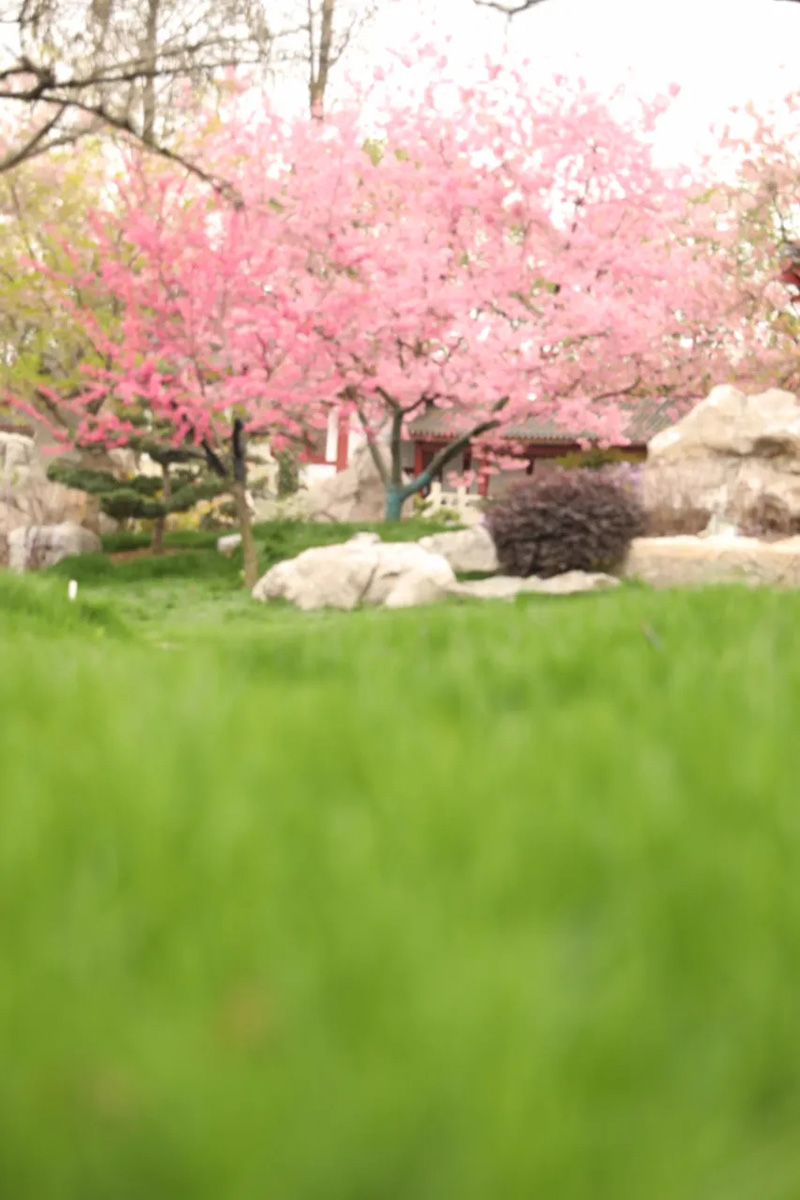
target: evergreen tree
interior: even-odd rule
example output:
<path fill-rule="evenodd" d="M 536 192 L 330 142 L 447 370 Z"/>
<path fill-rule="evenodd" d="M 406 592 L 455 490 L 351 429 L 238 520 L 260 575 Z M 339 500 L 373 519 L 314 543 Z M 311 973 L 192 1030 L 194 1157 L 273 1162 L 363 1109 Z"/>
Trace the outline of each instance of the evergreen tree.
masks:
<path fill-rule="evenodd" d="M 151 551 L 155 554 L 163 553 L 163 537 L 168 514 L 190 511 L 201 500 L 213 498 L 226 490 L 224 481 L 211 472 L 193 448 L 167 446 L 152 438 L 142 437 L 130 440 L 129 447 L 138 453 L 145 453 L 161 467 L 161 475 L 136 474 L 128 478 L 118 478 L 110 471 L 61 459 L 54 462 L 48 467 L 48 477 L 54 481 L 96 497 L 101 511 L 116 520 L 133 519 L 152 521 Z"/>

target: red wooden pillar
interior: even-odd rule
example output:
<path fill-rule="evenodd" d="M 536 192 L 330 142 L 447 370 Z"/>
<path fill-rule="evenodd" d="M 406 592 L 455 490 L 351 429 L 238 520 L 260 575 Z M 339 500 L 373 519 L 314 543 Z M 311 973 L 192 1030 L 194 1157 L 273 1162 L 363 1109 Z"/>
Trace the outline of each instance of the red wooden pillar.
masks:
<path fill-rule="evenodd" d="M 414 441 L 414 475 L 415 477 L 422 473 L 424 469 L 424 445 L 419 441 Z"/>
<path fill-rule="evenodd" d="M 478 486 L 477 490 L 480 497 L 485 498 L 488 496 L 489 484 L 489 475 L 486 462 L 484 458 L 476 453 L 475 458 L 475 466 L 477 471 L 478 481 Z"/>

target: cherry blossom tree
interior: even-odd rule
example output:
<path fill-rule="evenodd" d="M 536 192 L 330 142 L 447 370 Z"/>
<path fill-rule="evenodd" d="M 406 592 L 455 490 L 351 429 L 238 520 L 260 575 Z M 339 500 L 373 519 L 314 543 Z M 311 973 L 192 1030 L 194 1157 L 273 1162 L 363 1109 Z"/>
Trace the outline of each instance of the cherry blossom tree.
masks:
<path fill-rule="evenodd" d="M 686 331 L 709 327 L 734 300 L 726 272 L 711 270 L 684 235 L 693 184 L 653 165 L 651 134 L 670 97 L 644 104 L 637 124 L 625 124 L 581 82 L 558 80 L 533 94 L 523 74 L 489 65 L 469 87 L 447 79 L 445 58 L 429 51 L 432 82 L 414 106 L 387 108 L 382 130 L 368 143 L 369 164 L 364 164 L 361 138 L 346 117 L 329 121 L 323 132 L 304 126 L 293 131 L 292 156 L 300 185 L 284 198 L 285 242 L 299 238 L 304 286 L 315 280 L 311 371 L 321 362 L 336 381 L 343 415 L 356 415 L 387 489 L 387 518 L 399 517 L 404 501 L 419 490 L 469 442 L 491 453 L 500 430 L 533 415 L 554 416 L 599 439 L 622 441 L 628 408 L 641 395 L 657 393 L 668 404 L 699 394 L 698 347 Z M 404 482 L 401 450 L 408 423 L 431 406 L 446 411 L 454 436 L 423 473 Z M 723 338 L 718 346 L 703 345 L 703 372 L 708 382 L 730 348 Z"/>

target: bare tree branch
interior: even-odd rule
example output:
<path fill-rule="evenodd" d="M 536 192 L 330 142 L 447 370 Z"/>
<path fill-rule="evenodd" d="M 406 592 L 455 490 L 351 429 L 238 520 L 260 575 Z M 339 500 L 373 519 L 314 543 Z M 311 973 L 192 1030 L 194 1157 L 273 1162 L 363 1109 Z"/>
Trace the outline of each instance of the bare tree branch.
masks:
<path fill-rule="evenodd" d="M 14 106 L 23 118 L 18 137 L 0 153 L 0 172 L 10 170 L 31 158 L 94 133 L 104 125 L 121 131 L 179 163 L 182 156 L 170 147 L 180 113 L 175 88 L 185 82 L 200 87 L 214 87 L 227 67 L 266 67 L 280 33 L 266 24 L 260 0 L 0 0 L 0 22 L 6 28 L 0 52 L 0 100 Z"/>
<path fill-rule="evenodd" d="M 25 117 L 18 138 L 0 149 L 0 173 L 58 147 L 74 143 L 104 127 L 119 130 L 225 192 L 222 182 L 211 180 L 172 147 L 181 110 L 175 89 L 184 83 L 205 88 L 217 86 L 225 69 L 241 67 L 270 71 L 275 63 L 306 64 L 311 111 L 321 117 L 332 71 L 363 24 L 373 15 L 375 5 L 343 0 L 290 0 L 278 26 L 266 23 L 263 0 L 0 0 L 0 24 L 5 28 L 0 53 L 0 104 L 6 100 Z M 306 6 L 306 21 L 297 21 Z"/>
<path fill-rule="evenodd" d="M 63 104 L 56 112 L 54 116 L 31 135 L 31 137 L 15 150 L 0 158 L 0 173 L 9 171 L 21 163 L 53 148 L 55 144 L 66 144 L 64 139 L 49 139 L 49 135 L 55 128 L 64 112 Z"/>

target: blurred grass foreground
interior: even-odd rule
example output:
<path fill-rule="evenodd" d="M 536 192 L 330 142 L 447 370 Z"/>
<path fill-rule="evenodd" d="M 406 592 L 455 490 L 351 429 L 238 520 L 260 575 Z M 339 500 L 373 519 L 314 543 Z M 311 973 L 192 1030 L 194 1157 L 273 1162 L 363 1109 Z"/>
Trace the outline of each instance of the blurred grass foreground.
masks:
<path fill-rule="evenodd" d="M 197 550 L 196 573 L 168 555 L 149 579 L 140 559 L 106 568 L 74 560 L 43 578 L 0 577 L 0 1196 L 9 1200 L 530 1200 L 789 1200 L 800 1195 L 800 652 L 800 596 L 732 588 L 656 595 L 632 588 L 600 595 L 408 611 L 306 614 L 254 605 L 238 588 L 236 564 Z M 65 601 L 68 576 L 82 579 L 76 603 Z"/>

